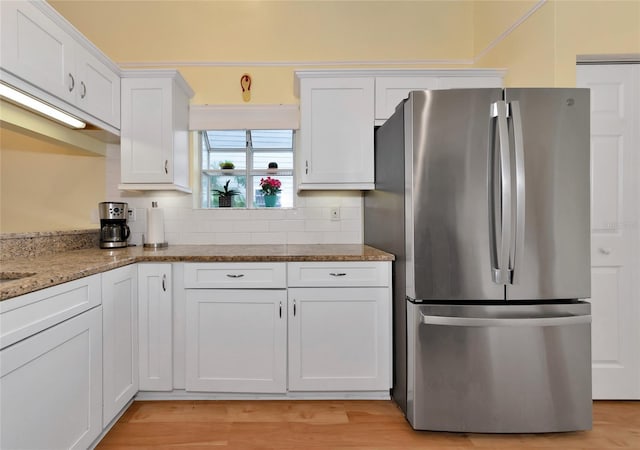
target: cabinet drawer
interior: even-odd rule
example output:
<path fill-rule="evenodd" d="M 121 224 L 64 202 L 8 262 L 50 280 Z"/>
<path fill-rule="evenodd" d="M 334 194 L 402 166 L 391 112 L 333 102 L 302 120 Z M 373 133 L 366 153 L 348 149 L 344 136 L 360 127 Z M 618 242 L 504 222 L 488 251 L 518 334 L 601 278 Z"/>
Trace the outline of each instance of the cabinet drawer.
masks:
<path fill-rule="evenodd" d="M 390 286 L 390 262 L 316 262 L 288 263 L 288 285 L 296 287 L 329 287 L 352 286 Z"/>
<path fill-rule="evenodd" d="M 101 303 L 101 286 L 100 275 L 91 276 L 20 296 L 0 302 L 0 349 L 5 347 L 83 312 Z"/>
<path fill-rule="evenodd" d="M 242 288 L 246 289 L 257 288 L 286 288 L 286 263 L 197 263 L 195 264 L 185 264 L 184 271 L 184 282 L 185 288 Z"/>

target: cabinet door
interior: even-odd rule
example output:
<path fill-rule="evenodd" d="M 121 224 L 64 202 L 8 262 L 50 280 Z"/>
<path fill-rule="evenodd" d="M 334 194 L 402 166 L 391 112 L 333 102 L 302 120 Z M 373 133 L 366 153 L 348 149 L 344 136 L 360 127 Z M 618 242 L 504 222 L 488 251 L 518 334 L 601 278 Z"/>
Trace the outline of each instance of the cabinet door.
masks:
<path fill-rule="evenodd" d="M 113 270 L 102 274 L 103 334 L 103 425 L 107 426 L 111 421 L 137 392 L 139 383 L 138 356 L 138 314 L 137 265 L 131 265 Z"/>
<path fill-rule="evenodd" d="M 158 264 L 150 263 L 138 264 L 139 312 L 139 390 L 160 391 L 169 391 L 173 389 L 173 356 L 172 348 L 173 344 L 172 309 L 172 278 L 171 264 L 167 263 Z"/>
<path fill-rule="evenodd" d="M 77 75 L 79 84 L 77 88 L 77 105 L 86 112 L 116 128 L 120 129 L 120 105 L 121 101 L 120 76 L 112 71 L 94 56 L 79 46 L 76 58 Z"/>
<path fill-rule="evenodd" d="M 187 391 L 274 393 L 286 392 L 286 290 L 240 290 L 188 289 L 186 300 L 186 386 Z"/>
<path fill-rule="evenodd" d="M 374 78 L 314 78 L 301 80 L 301 170 L 301 189 L 372 189 L 374 180 L 373 134 L 374 130 Z"/>
<path fill-rule="evenodd" d="M 390 354 L 390 292 L 388 288 L 289 288 L 289 391 L 369 391 L 389 389 L 391 367 Z"/>
<path fill-rule="evenodd" d="M 75 75 L 75 62 L 74 57 L 76 46 L 75 41 L 50 18 L 33 4 L 29 2 L 19 1 L 1 1 L 0 5 L 1 15 L 1 40 L 0 65 L 3 69 L 24 80 L 64 100 L 73 103 L 75 98 L 78 81 Z"/>
<path fill-rule="evenodd" d="M 170 183 L 173 179 L 172 151 L 173 147 L 172 114 L 172 79 L 136 78 L 123 78 L 121 83 L 122 96 L 121 137 L 121 175 L 122 183 Z"/>
<path fill-rule="evenodd" d="M 0 422 L 0 449 L 86 449 L 102 432 L 102 330 L 101 307 L 97 307 L 8 347 L 0 352 Z"/>
<path fill-rule="evenodd" d="M 386 120 L 394 113 L 396 108 L 400 102 L 408 97 L 409 92 L 415 90 L 434 89 L 438 88 L 438 76 L 425 76 L 403 77 L 394 76 L 392 77 L 376 77 L 375 84 L 375 119 L 381 119 Z"/>

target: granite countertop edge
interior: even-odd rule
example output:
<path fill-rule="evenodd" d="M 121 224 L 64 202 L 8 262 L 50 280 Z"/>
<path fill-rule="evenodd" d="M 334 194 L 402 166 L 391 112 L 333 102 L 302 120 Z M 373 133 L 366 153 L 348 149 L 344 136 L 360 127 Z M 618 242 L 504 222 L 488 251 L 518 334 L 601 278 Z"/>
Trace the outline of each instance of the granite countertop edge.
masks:
<path fill-rule="evenodd" d="M 100 249 L 96 248 L 70 251 L 32 258 L 19 258 L 0 261 L 0 269 L 4 279 L 26 273 L 32 275 L 13 280 L 4 280 L 0 285 L 0 301 L 6 300 L 60 284 L 139 262 L 290 262 L 371 261 L 391 261 L 395 259 L 393 255 L 370 246 L 357 244 L 314 244 L 312 245 L 179 245 L 157 250 L 148 250 L 141 247 L 129 247 L 121 249 Z"/>

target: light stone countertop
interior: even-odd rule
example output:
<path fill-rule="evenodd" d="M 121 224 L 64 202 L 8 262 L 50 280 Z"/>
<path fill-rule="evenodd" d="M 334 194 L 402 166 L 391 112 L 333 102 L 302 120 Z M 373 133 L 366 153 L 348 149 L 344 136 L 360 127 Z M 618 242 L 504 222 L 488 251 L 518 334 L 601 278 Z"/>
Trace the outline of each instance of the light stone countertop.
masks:
<path fill-rule="evenodd" d="M 113 250 L 95 248 L 69 251 L 30 258 L 19 258 L 0 261 L 0 270 L 3 279 L 25 273 L 34 274 L 18 279 L 0 282 L 0 301 L 91 275 L 139 262 L 278 262 L 311 261 L 394 261 L 393 255 L 366 245 L 348 244 L 317 244 L 313 245 L 171 245 L 167 249 L 147 250 L 139 246 Z"/>

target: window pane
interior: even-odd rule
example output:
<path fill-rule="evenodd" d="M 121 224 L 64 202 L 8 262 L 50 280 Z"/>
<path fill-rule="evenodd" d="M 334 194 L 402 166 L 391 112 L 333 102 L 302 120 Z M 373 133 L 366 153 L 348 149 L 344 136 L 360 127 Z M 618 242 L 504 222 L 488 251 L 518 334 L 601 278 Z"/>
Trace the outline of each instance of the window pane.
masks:
<path fill-rule="evenodd" d="M 235 190 L 239 194 L 232 197 L 232 207 L 244 208 L 247 207 L 246 196 L 246 176 L 225 176 L 209 175 L 211 189 L 210 194 L 210 203 L 211 207 L 218 207 L 219 203 L 219 196 L 216 190 L 224 191 L 224 187 L 227 181 L 229 181 L 228 190 Z"/>
<path fill-rule="evenodd" d="M 246 148 L 246 130 L 212 130 L 204 132 L 208 140 L 210 149 L 241 149 Z"/>
<path fill-rule="evenodd" d="M 293 151 L 286 152 L 266 151 L 255 151 L 253 154 L 253 168 L 259 170 L 267 169 L 270 162 L 275 162 L 278 169 L 284 169 L 293 170 Z"/>
<path fill-rule="evenodd" d="M 237 190 L 239 194 L 232 197 L 232 207 L 264 207 L 264 200 L 259 184 L 259 179 L 268 175 L 279 178 L 282 184 L 277 207 L 293 207 L 294 196 L 293 177 L 294 168 L 293 159 L 293 130 L 207 130 L 200 132 L 202 145 L 201 154 L 201 187 L 202 191 L 201 204 L 203 208 L 219 208 L 219 195 L 214 191 L 223 190 L 226 180 L 230 182 L 228 188 Z M 222 164 L 225 161 L 233 164 L 232 170 Z"/>
<path fill-rule="evenodd" d="M 234 169 L 246 170 L 246 151 L 239 151 L 234 152 L 230 151 L 220 151 L 212 150 L 209 156 L 210 160 L 209 167 L 202 167 L 205 169 L 220 169 L 220 163 L 228 161 L 232 162 L 234 165 Z"/>
<path fill-rule="evenodd" d="M 255 149 L 271 149 L 275 148 L 284 149 L 291 149 L 293 144 L 293 130 L 250 130 L 252 147 Z"/>

